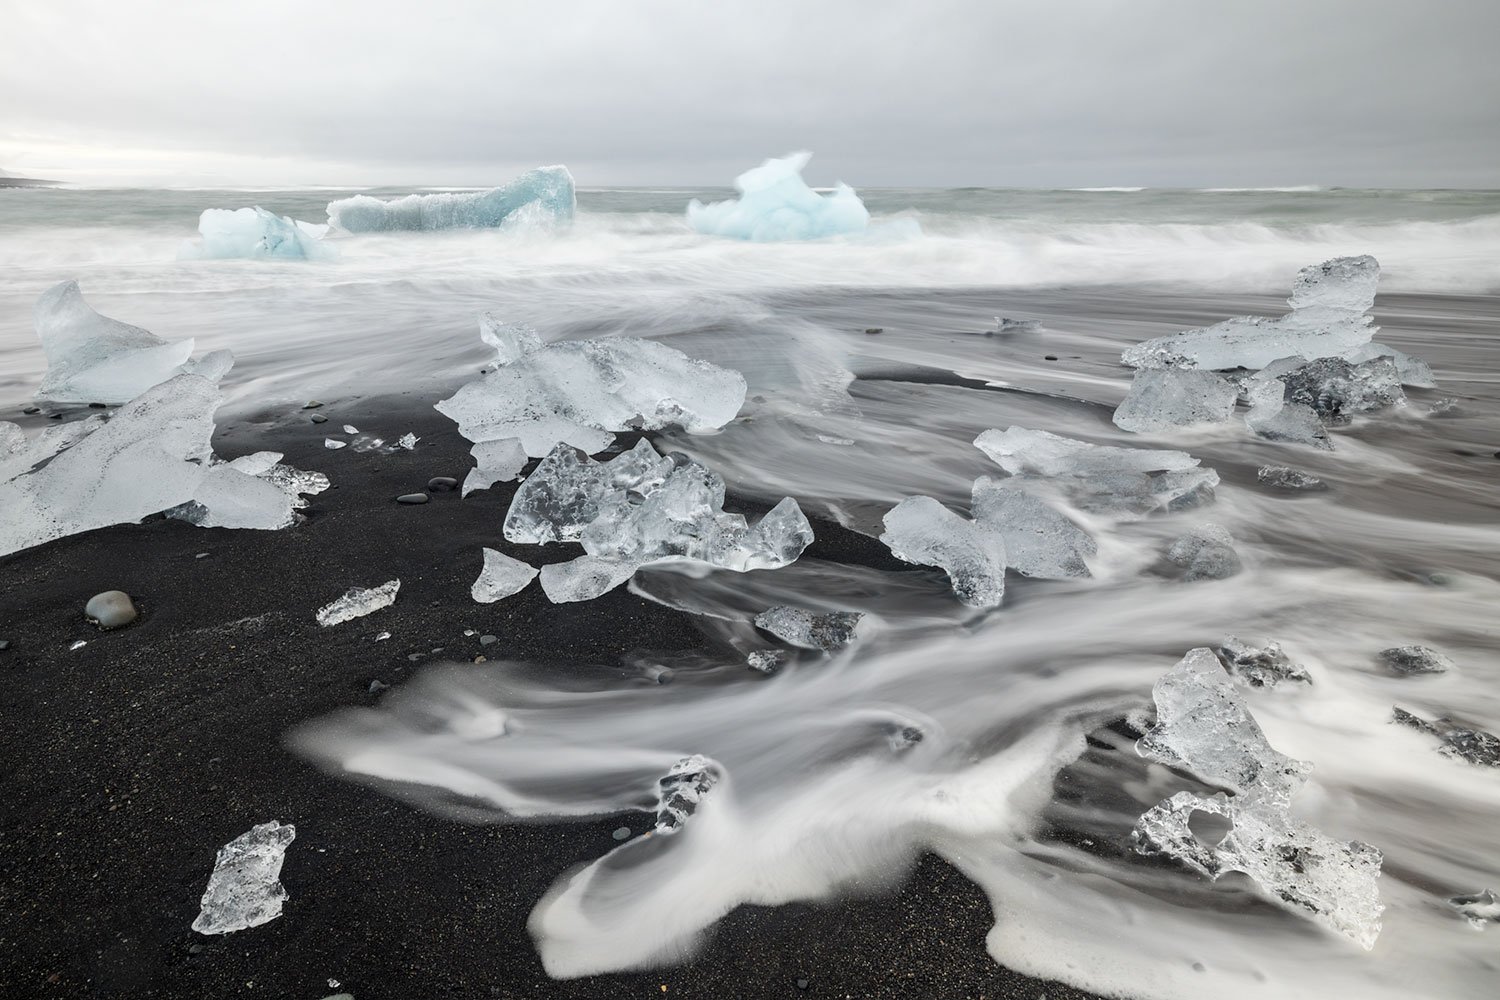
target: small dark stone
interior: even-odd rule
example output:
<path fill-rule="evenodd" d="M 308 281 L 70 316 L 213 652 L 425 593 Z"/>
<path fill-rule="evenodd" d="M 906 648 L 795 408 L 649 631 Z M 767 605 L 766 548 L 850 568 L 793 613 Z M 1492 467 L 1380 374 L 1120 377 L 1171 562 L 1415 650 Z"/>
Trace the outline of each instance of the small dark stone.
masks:
<path fill-rule="evenodd" d="M 189 955 L 197 955 L 202 953 L 206 950 L 204 945 L 200 943 L 193 943 L 188 948 Z"/>
<path fill-rule="evenodd" d="M 428 494 L 419 492 L 397 496 L 396 501 L 402 504 L 424 504 L 428 502 L 429 498 Z"/>
<path fill-rule="evenodd" d="M 315 409 L 324 405 L 321 401 L 315 400 L 309 400 L 303 407 L 303 409 Z"/>
<path fill-rule="evenodd" d="M 327 422 L 327 416 L 320 413 L 313 413 L 310 418 L 311 422 L 315 424 L 321 424 Z"/>
<path fill-rule="evenodd" d="M 62 419 L 64 415 L 61 413 L 54 413 L 49 416 L 49 419 L 56 420 Z"/>
<path fill-rule="evenodd" d="M 865 328 L 864 333 L 868 335 L 877 335 L 883 333 L 883 328 Z"/>
<path fill-rule="evenodd" d="M 479 637 L 479 641 L 482 646 L 487 646 L 498 642 L 498 637 L 488 634 Z"/>
<path fill-rule="evenodd" d="M 448 492 L 457 490 L 459 484 L 457 479 L 450 477 L 435 477 L 430 479 L 427 485 L 429 491 L 434 492 Z"/>
<path fill-rule="evenodd" d="M 1479 453 L 1466 449 L 1452 449 L 1453 454 L 1463 457 L 1476 457 Z"/>
<path fill-rule="evenodd" d="M 796 979 L 796 987 L 800 990 L 805 990 L 809 988 L 810 984 L 809 980 L 805 979 Z"/>
<path fill-rule="evenodd" d="M 1055 361 L 1059 358 L 1055 355 L 1049 355 L 1044 355 L 1044 360 Z"/>
<path fill-rule="evenodd" d="M 30 406 L 23 409 L 22 413 L 29 415 L 33 415 L 40 412 L 40 407 Z"/>
<path fill-rule="evenodd" d="M 0 651 L 4 651 L 10 648 L 10 640 L 0 640 Z"/>
<path fill-rule="evenodd" d="M 107 404 L 100 402 L 92 402 L 88 404 L 90 409 L 103 409 L 107 408 Z"/>
<path fill-rule="evenodd" d="M 377 695 L 386 690 L 391 686 L 377 679 L 373 679 L 368 686 L 368 692 L 372 695 Z"/>
<path fill-rule="evenodd" d="M 414 662 L 419 661 L 422 655 L 417 653 L 408 654 L 408 660 Z"/>

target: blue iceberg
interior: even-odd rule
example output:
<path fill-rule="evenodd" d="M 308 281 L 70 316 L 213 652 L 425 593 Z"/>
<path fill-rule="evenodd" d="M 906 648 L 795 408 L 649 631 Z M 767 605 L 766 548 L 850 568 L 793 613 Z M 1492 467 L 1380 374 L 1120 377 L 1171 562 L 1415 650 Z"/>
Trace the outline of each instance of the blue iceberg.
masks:
<path fill-rule="evenodd" d="M 336 255 L 334 248 L 320 242 L 329 227 L 278 216 L 271 212 L 256 206 L 231 210 L 210 208 L 201 214 L 199 223 L 200 241 L 186 241 L 178 252 L 179 259 L 274 258 L 283 259 L 327 259 Z"/>
<path fill-rule="evenodd" d="M 329 224 L 348 233 L 391 231 L 424 231 L 463 228 L 493 228 L 514 221 L 536 221 L 546 223 L 564 223 L 572 220 L 576 205 L 574 179 L 565 165 L 540 167 L 526 172 L 508 184 L 484 192 L 411 195 L 386 202 L 364 194 L 332 202 L 327 207 Z"/>
<path fill-rule="evenodd" d="M 853 189 L 840 182 L 830 194 L 820 196 L 803 181 L 800 173 L 812 154 L 798 151 L 780 159 L 773 159 L 736 177 L 735 188 L 742 194 L 738 199 L 705 204 L 694 199 L 686 208 L 689 226 L 701 233 L 754 241 L 808 240 L 843 234 L 864 233 L 871 219 L 868 210 Z"/>

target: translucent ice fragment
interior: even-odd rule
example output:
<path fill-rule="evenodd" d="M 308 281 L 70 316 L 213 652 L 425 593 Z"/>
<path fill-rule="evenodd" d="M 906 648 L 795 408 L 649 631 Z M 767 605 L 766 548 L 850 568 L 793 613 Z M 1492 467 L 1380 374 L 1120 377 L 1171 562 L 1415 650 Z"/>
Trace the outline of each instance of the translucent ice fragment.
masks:
<path fill-rule="evenodd" d="M 831 651 L 845 646 L 855 638 L 856 628 L 864 615 L 854 612 L 836 612 L 818 613 L 792 606 L 775 606 L 757 615 L 755 625 L 788 643 L 799 647 Z"/>
<path fill-rule="evenodd" d="M 1267 465 L 1257 469 L 1257 480 L 1264 484 L 1281 489 L 1300 491 L 1319 491 L 1328 489 L 1326 484 L 1320 479 L 1306 472 L 1285 466 Z"/>
<path fill-rule="evenodd" d="M 1086 560 L 1097 554 L 1097 544 L 1092 536 L 1050 505 L 1026 491 L 1016 479 L 1003 480 L 981 477 L 973 485 L 971 511 L 977 524 L 996 529 L 1004 539 L 1005 558 L 1011 569 L 1030 577 L 1048 579 L 1082 578 L 1091 576 Z"/>
<path fill-rule="evenodd" d="M 784 650 L 756 650 L 747 655 L 747 662 L 750 667 L 760 672 L 767 674 L 773 673 L 785 662 L 787 655 Z"/>
<path fill-rule="evenodd" d="M 361 195 L 332 202 L 327 206 L 329 225 L 350 233 L 431 230 L 462 228 L 492 228 L 520 220 L 562 224 L 572 220 L 576 205 L 574 181 L 566 167 L 558 165 L 531 169 L 505 185 L 483 192 L 412 195 L 389 201 Z"/>
<path fill-rule="evenodd" d="M 483 569 L 471 589 L 472 598 L 478 603 L 492 603 L 522 591 L 537 575 L 538 571 L 526 563 L 489 548 L 483 548 Z"/>
<path fill-rule="evenodd" d="M 179 259 L 268 258 L 289 259 L 328 259 L 337 255 L 332 246 L 321 241 L 329 227 L 281 217 L 257 206 L 232 210 L 210 209 L 201 214 L 199 224 L 200 240 L 185 242 L 178 253 Z"/>
<path fill-rule="evenodd" d="M 1418 674 L 1442 673 L 1454 668 L 1454 661 L 1445 654 L 1432 648 L 1419 645 L 1410 645 L 1384 649 L 1377 654 L 1380 662 L 1396 674 L 1407 676 Z"/>
<path fill-rule="evenodd" d="M 1491 889 L 1476 894 L 1455 896 L 1447 900 L 1469 923 L 1476 930 L 1484 930 L 1487 924 L 1500 922 L 1500 897 Z"/>
<path fill-rule="evenodd" d="M 1146 369 L 1137 372 L 1126 397 L 1115 411 L 1112 421 L 1122 429 L 1130 432 L 1145 433 L 1195 425 L 1227 422 L 1231 419 L 1240 392 L 1235 384 L 1209 371 L 1165 369 Z"/>
<path fill-rule="evenodd" d="M 695 199 L 687 207 L 688 224 L 699 233 L 756 241 L 778 241 L 812 239 L 864 231 L 869 224 L 870 214 L 854 190 L 840 182 L 831 194 L 819 195 L 803 181 L 800 173 L 812 156 L 807 152 L 797 152 L 780 159 L 773 158 L 735 178 L 734 186 L 741 193 L 737 199 L 704 204 Z"/>
<path fill-rule="evenodd" d="M 539 349 L 545 344 L 540 334 L 529 326 L 501 321 L 493 312 L 480 315 L 479 323 L 481 340 L 496 350 L 496 362 L 503 365 L 512 363 L 524 355 Z"/>
<path fill-rule="evenodd" d="M 193 350 L 193 339 L 169 343 L 142 329 L 98 314 L 86 303 L 76 281 L 65 281 L 44 292 L 35 305 L 35 324 L 48 364 L 36 397 L 63 402 L 122 403 L 185 370 Z M 223 375 L 227 353 L 215 353 L 213 363 L 205 366 L 204 376 Z"/>
<path fill-rule="evenodd" d="M 1206 523 L 1195 528 L 1173 541 L 1166 554 L 1167 560 L 1186 569 L 1182 579 L 1189 581 L 1224 579 L 1241 572 L 1242 564 L 1233 546 L 1233 538 L 1227 530 L 1216 524 Z"/>
<path fill-rule="evenodd" d="M 515 492 L 504 525 L 504 538 L 517 543 L 541 543 L 578 540 L 584 528 L 597 519 L 603 506 L 630 502 L 632 498 L 640 499 L 661 486 L 674 467 L 673 461 L 658 454 L 644 438 L 635 447 L 606 462 L 596 462 L 578 449 L 565 444 L 557 445 Z M 511 446 L 501 441 L 502 451 Z"/>
<path fill-rule="evenodd" d="M 1500 767 L 1500 737 L 1479 729 L 1459 724 L 1446 717 L 1440 717 L 1428 721 L 1398 707 L 1393 710 L 1393 721 L 1435 737 L 1442 742 L 1438 752 L 1479 766 Z"/>
<path fill-rule="evenodd" d="M 566 603 L 592 600 L 619 586 L 631 578 L 638 566 L 634 563 L 602 558 L 586 554 L 565 563 L 551 564 L 541 567 L 540 582 L 546 596 L 554 603 Z"/>
<path fill-rule="evenodd" d="M 653 341 L 624 338 L 557 342 L 531 351 L 460 388 L 453 396 L 438 403 L 435 408 L 458 423 L 460 433 L 473 442 L 518 438 L 529 457 L 542 457 L 561 441 L 594 454 L 611 444 L 614 431 L 680 426 L 691 433 L 716 430 L 737 416 L 747 388 L 742 376 Z"/>
<path fill-rule="evenodd" d="M 485 441 L 474 444 L 469 450 L 477 465 L 467 473 L 462 486 L 462 495 L 466 496 L 477 489 L 487 489 L 497 482 L 514 480 L 519 476 L 528 458 L 519 440 L 512 438 L 493 441 Z M 414 436 L 411 448 L 415 446 Z"/>
<path fill-rule="evenodd" d="M 1394 364 L 1402 385 L 1421 388 L 1435 388 L 1437 383 L 1431 367 L 1425 362 L 1381 343 L 1372 342 L 1344 354 L 1344 359 L 1356 364 L 1378 358 L 1388 358 Z"/>
<path fill-rule="evenodd" d="M 1325 428 L 1316 411 L 1306 404 L 1286 401 L 1283 383 L 1273 379 L 1263 381 L 1252 379 L 1245 383 L 1251 406 L 1246 418 L 1246 426 L 1259 437 L 1272 441 L 1303 444 L 1324 450 L 1333 450 Z"/>
<path fill-rule="evenodd" d="M 879 539 L 899 558 L 910 563 L 940 567 L 945 571 L 959 600 L 972 607 L 996 607 L 1002 602 L 1007 555 L 1005 537 L 995 525 L 968 520 L 948 509 L 930 496 L 908 497 L 884 515 L 884 531 Z"/>
<path fill-rule="evenodd" d="M 364 616 L 393 604 L 401 584 L 398 578 L 375 587 L 369 588 L 352 587 L 343 595 L 317 611 L 317 622 L 323 626 L 331 626 Z"/>
<path fill-rule="evenodd" d="M 1287 402 L 1309 406 L 1324 419 L 1335 419 L 1354 413 L 1365 412 L 1405 403 L 1405 396 L 1395 366 L 1388 358 L 1377 358 L 1354 365 L 1342 359 L 1328 358 L 1307 362 L 1297 358 L 1274 375 L 1285 386 L 1284 397 Z M 1264 376 L 1272 370 L 1268 369 L 1260 374 Z"/>
<path fill-rule="evenodd" d="M 295 837 L 295 827 L 275 820 L 255 826 L 219 849 L 206 890 L 201 898 L 200 912 L 192 925 L 193 930 L 206 935 L 230 933 L 261 925 L 280 916 L 287 892 L 279 880 L 286 849 Z"/>
<path fill-rule="evenodd" d="M 1311 679 L 1305 668 L 1291 661 L 1278 642 L 1270 641 L 1259 647 L 1233 636 L 1227 636 L 1219 645 L 1218 654 L 1226 670 L 1234 677 L 1253 687 L 1272 687 L 1284 681 L 1303 683 L 1311 683 Z"/>
<path fill-rule="evenodd" d="M 1278 318 L 1236 317 L 1207 328 L 1192 330 L 1140 343 L 1123 352 L 1124 364 L 1139 368 L 1261 369 L 1278 358 L 1298 355 L 1309 359 L 1341 357 L 1364 348 L 1376 331 L 1366 313 L 1372 307 L 1379 278 L 1379 263 L 1371 256 L 1337 258 L 1300 270 L 1289 301 L 1291 312 Z"/>
<path fill-rule="evenodd" d="M 700 754 L 679 759 L 658 782 L 658 800 L 655 831 L 660 834 L 676 834 L 683 826 L 700 807 L 704 798 L 722 777 L 718 765 Z"/>

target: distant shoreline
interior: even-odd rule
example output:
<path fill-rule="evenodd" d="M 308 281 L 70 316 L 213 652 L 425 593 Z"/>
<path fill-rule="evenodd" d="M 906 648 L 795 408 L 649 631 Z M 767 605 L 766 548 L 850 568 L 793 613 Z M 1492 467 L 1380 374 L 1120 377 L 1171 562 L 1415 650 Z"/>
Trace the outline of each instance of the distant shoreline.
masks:
<path fill-rule="evenodd" d="M 53 187 L 59 185 L 63 182 L 43 179 L 8 176 L 0 176 L 0 188 L 17 187 Z"/>

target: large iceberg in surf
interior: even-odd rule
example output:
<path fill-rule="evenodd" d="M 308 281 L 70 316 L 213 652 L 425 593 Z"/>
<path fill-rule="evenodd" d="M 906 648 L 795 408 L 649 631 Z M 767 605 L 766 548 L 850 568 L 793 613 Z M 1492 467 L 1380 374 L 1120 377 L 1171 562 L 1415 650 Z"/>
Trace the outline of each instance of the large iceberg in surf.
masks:
<path fill-rule="evenodd" d="M 36 397 L 61 402 L 123 403 L 179 373 L 195 373 L 217 382 L 234 363 L 229 351 L 214 351 L 196 362 L 190 361 L 195 341 L 167 342 L 144 329 L 98 314 L 84 299 L 77 282 L 69 279 L 51 288 L 38 299 L 34 312 L 36 329 L 48 364 Z"/>
<path fill-rule="evenodd" d="M 302 222 L 288 217 L 280 217 L 258 206 L 235 209 L 208 209 L 201 214 L 199 224 L 200 240 L 185 241 L 178 253 L 179 259 L 268 258 L 284 259 L 329 259 L 337 254 L 332 246 L 321 241 L 329 227 L 325 225 Z"/>
<path fill-rule="evenodd" d="M 435 408 L 458 423 L 460 433 L 473 443 L 516 438 L 529 457 L 547 456 L 559 441 L 595 454 L 613 442 L 613 432 L 631 429 L 655 429 L 675 424 L 692 433 L 719 429 L 736 416 L 746 395 L 746 383 L 740 374 L 691 357 L 655 341 L 622 337 L 541 344 L 539 339 L 518 334 L 500 341 L 494 318 L 484 317 L 480 332 L 502 358 L 511 353 L 515 357 L 436 404 Z"/>
<path fill-rule="evenodd" d="M 1242 872 L 1261 888 L 1268 899 L 1297 913 L 1306 914 L 1369 949 L 1379 933 L 1382 910 L 1377 884 L 1382 858 L 1380 850 L 1359 841 L 1338 842 L 1290 815 L 1291 799 L 1306 781 L 1312 765 L 1280 754 L 1272 748 L 1211 649 L 1194 649 L 1155 684 L 1156 723 L 1136 746 L 1140 755 L 1192 773 L 1208 785 L 1226 790 L 1207 795 L 1181 791 L 1142 814 L 1133 834 L 1140 853 L 1167 855 L 1213 880 L 1228 872 Z M 1191 827 L 1194 813 L 1214 814 L 1230 822 L 1230 829 L 1214 844 L 1199 837 Z"/>
<path fill-rule="evenodd" d="M 701 233 L 754 241 L 804 240 L 865 231 L 870 221 L 869 212 L 853 189 L 840 182 L 830 194 L 819 195 L 802 180 L 801 173 L 812 154 L 800 151 L 779 159 L 772 159 L 738 176 L 734 183 L 740 198 L 706 204 L 693 199 L 686 210 L 689 226 Z"/>
<path fill-rule="evenodd" d="M 278 453 L 263 452 L 225 463 L 212 454 L 213 414 L 221 399 L 217 385 L 200 375 L 182 374 L 153 387 L 105 419 L 99 416 L 49 429 L 29 442 L 15 425 L 0 424 L 0 507 L 12 515 L 0 520 L 0 555 L 99 527 L 135 521 L 160 511 L 202 526 L 274 529 L 294 524 L 304 494 L 319 493 L 329 485 L 326 477 L 283 466 Z"/>
<path fill-rule="evenodd" d="M 572 220 L 576 204 L 574 180 L 566 166 L 556 165 L 531 169 L 505 185 L 484 192 L 415 194 L 388 201 L 361 194 L 329 203 L 327 209 L 330 226 L 349 233 L 389 231 L 417 231 L 472 228 L 494 228 L 518 222 L 564 223 Z"/>

